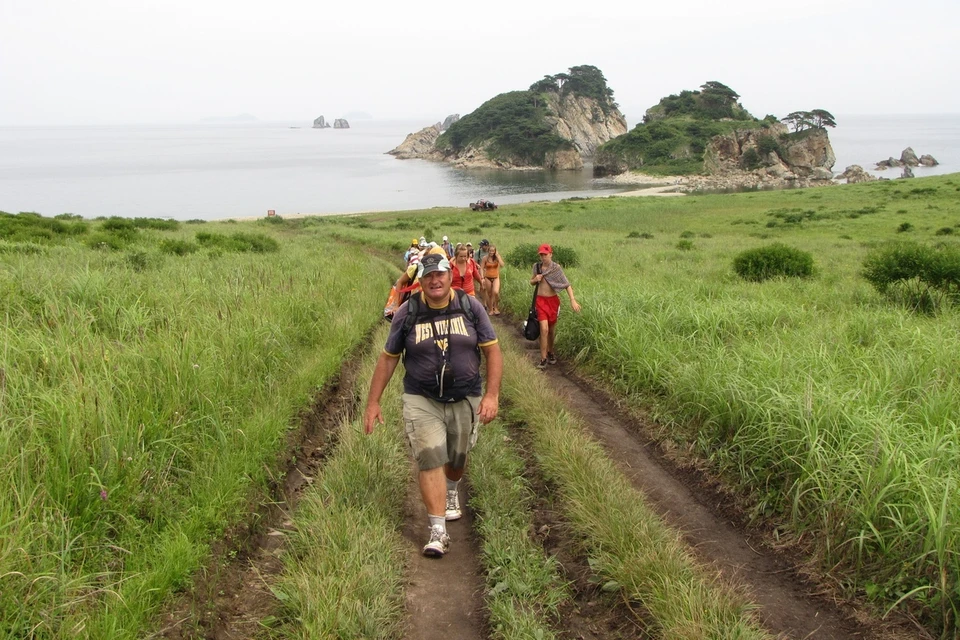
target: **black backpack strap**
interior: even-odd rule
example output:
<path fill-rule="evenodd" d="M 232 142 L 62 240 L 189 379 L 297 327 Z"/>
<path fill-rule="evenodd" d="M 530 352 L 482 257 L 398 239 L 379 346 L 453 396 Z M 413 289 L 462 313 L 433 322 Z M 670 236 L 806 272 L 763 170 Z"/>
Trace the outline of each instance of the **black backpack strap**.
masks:
<path fill-rule="evenodd" d="M 416 292 L 410 295 L 406 302 L 407 306 L 407 314 L 401 327 L 401 344 L 405 344 L 407 336 L 417 320 L 420 312 L 420 294 Z M 403 354 L 403 360 L 405 363 L 406 355 L 406 350 L 404 347 Z"/>
<path fill-rule="evenodd" d="M 476 327 L 477 317 L 472 307 L 469 295 L 461 289 L 455 289 L 455 290 L 459 305 L 464 315 L 470 323 Z"/>

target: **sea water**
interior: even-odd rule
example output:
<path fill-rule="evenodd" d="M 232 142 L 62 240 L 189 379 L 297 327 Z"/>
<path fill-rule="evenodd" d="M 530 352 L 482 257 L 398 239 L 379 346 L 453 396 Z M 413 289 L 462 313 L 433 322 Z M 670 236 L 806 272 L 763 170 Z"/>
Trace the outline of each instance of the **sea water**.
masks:
<path fill-rule="evenodd" d="M 521 171 L 465 170 L 423 160 L 399 160 L 385 153 L 400 144 L 408 134 L 431 123 L 364 120 L 351 123 L 350 129 L 313 129 L 309 124 L 279 123 L 61 127 L 0 127 L 0 212 L 34 211 L 50 216 L 69 212 L 87 217 L 112 216 L 211 220 L 263 216 L 271 209 L 279 215 L 302 213 L 322 214 L 443 207 L 466 207 L 481 197 L 501 204 L 610 194 L 620 190 L 593 181 L 589 165 L 584 171 Z M 908 145 L 919 155 L 932 154 L 941 165 L 913 170 L 919 176 L 960 171 L 960 114 L 936 116 L 837 116 L 838 126 L 829 133 L 837 159 L 836 173 L 855 163 L 871 171 L 877 161 L 899 154 Z M 874 174 L 899 177 L 898 169 Z"/>

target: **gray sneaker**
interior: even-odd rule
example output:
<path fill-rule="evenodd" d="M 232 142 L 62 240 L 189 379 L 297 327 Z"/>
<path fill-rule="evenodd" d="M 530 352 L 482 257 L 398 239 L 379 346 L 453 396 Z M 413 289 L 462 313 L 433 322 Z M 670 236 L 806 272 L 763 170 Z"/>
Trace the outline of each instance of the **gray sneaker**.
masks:
<path fill-rule="evenodd" d="M 541 370 L 545 370 L 547 367 L 548 363 L 547 359 L 541 359 L 539 363 L 536 367 Z"/>
<path fill-rule="evenodd" d="M 554 353 L 550 352 L 547 357 L 547 363 L 550 365 L 556 365 L 557 363 L 557 359 Z"/>
<path fill-rule="evenodd" d="M 454 490 L 452 491 L 447 491 L 446 498 L 445 521 L 452 521 L 462 518 L 462 512 L 460 507 L 458 491 Z"/>
<path fill-rule="evenodd" d="M 449 549 L 451 538 L 440 525 L 430 526 L 430 537 L 422 552 L 424 556 L 433 557 L 442 557 Z"/>

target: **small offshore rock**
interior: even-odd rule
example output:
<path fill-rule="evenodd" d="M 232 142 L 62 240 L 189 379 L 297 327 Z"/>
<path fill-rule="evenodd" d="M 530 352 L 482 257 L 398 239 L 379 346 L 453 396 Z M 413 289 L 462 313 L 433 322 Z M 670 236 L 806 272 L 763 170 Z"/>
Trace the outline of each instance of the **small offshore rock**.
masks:
<path fill-rule="evenodd" d="M 912 147 L 907 147 L 902 152 L 900 158 L 900 163 L 903 165 L 912 167 L 919 166 L 920 162 Z"/>
<path fill-rule="evenodd" d="M 347 120 L 342 118 L 340 119 L 335 119 L 333 126 L 333 128 L 338 129 L 346 129 L 351 128 Z"/>
<path fill-rule="evenodd" d="M 873 181 L 877 179 L 867 172 L 859 165 L 851 165 L 846 168 L 844 172 L 837 176 L 840 179 L 845 179 L 847 184 L 852 184 Z"/>

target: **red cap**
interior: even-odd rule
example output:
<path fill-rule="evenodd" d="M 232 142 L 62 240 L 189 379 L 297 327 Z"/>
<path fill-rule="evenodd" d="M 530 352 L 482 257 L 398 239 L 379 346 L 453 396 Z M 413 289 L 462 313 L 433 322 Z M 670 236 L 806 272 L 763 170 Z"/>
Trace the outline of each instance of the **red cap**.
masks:
<path fill-rule="evenodd" d="M 552 249 L 550 245 L 545 243 L 541 245 L 540 246 L 538 250 L 538 254 L 552 254 Z"/>

